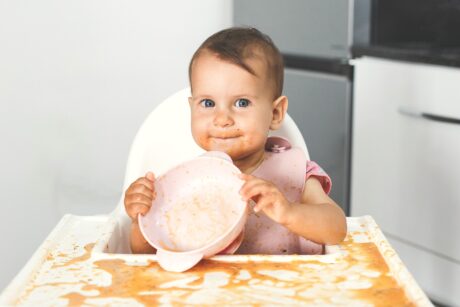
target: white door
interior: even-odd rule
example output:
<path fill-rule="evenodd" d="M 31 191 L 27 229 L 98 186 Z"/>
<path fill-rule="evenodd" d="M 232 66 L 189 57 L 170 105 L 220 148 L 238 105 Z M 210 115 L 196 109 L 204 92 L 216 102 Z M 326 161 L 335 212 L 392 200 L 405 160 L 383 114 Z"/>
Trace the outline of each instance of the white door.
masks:
<path fill-rule="evenodd" d="M 354 216 L 369 214 L 374 217 L 416 279 L 432 298 L 450 304 L 460 301 L 460 198 L 460 92 L 454 85 L 460 86 L 460 69 L 366 58 L 356 61 L 355 74 L 353 125 L 351 211 Z"/>

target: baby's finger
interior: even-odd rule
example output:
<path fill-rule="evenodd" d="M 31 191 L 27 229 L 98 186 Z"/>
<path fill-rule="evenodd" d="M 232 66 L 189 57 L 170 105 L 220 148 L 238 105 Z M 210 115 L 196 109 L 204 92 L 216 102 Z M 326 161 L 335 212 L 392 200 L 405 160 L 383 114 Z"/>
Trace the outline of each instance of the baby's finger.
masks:
<path fill-rule="evenodd" d="M 265 207 L 271 204 L 271 203 L 268 199 L 264 198 L 260 198 L 258 202 L 254 205 L 253 209 L 255 213 L 262 211 Z"/>
<path fill-rule="evenodd" d="M 150 207 L 142 203 L 135 203 L 131 205 L 127 211 L 127 212 L 131 219 L 135 220 L 136 219 L 137 219 L 138 214 L 140 214 L 144 215 L 149 211 Z"/>
<path fill-rule="evenodd" d="M 267 188 L 267 184 L 264 182 L 260 180 L 253 180 L 255 181 L 246 182 L 248 183 L 244 184 L 240 191 L 240 195 L 242 196 L 244 200 L 246 200 L 250 199 L 259 194 L 263 194 L 263 193 Z"/>
<path fill-rule="evenodd" d="M 146 173 L 145 178 L 150 181 L 153 182 L 155 180 L 155 176 L 154 173 L 149 171 L 149 172 Z"/>
<path fill-rule="evenodd" d="M 245 176 L 243 177 L 242 175 L 240 178 L 246 181 L 244 183 L 242 187 L 242 188 L 249 187 L 252 185 L 257 184 L 255 183 L 265 182 L 264 180 L 260 179 L 260 178 L 245 174 L 240 174 Z"/>
<path fill-rule="evenodd" d="M 252 211 L 253 209 L 255 213 L 262 211 L 263 209 L 266 205 L 266 203 L 262 197 L 262 199 L 258 201 L 260 202 L 255 203 L 254 207 L 252 207 Z"/>
<path fill-rule="evenodd" d="M 140 193 L 136 193 L 134 194 L 129 194 L 125 196 L 125 203 L 127 207 L 128 207 L 134 204 L 138 203 L 146 205 L 147 207 L 151 207 L 152 205 L 152 197 L 147 196 Z"/>
<path fill-rule="evenodd" d="M 133 187 L 139 185 L 144 185 L 150 189 L 153 190 L 154 188 L 154 182 L 150 180 L 145 177 L 141 177 L 133 183 L 132 182 L 131 187 Z"/>
<path fill-rule="evenodd" d="M 132 186 L 127 192 L 127 196 L 138 194 L 141 194 L 147 197 L 152 201 L 154 197 L 154 191 L 149 187 L 143 184 L 139 183 Z"/>

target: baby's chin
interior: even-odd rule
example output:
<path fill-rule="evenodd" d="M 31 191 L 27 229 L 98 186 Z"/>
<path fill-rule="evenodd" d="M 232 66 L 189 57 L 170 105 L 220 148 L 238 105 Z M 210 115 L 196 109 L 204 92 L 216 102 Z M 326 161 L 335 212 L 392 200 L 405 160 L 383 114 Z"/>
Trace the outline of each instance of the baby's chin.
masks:
<path fill-rule="evenodd" d="M 240 141 L 239 143 L 237 139 L 227 139 L 223 140 L 215 139 L 211 139 L 207 144 L 207 146 L 203 146 L 209 151 L 219 151 L 224 152 L 230 155 L 232 154 L 230 153 L 237 151 L 241 151 L 241 146 Z"/>
<path fill-rule="evenodd" d="M 218 151 L 226 153 L 228 155 L 234 160 L 238 155 L 232 148 L 226 148 L 219 146 L 211 146 L 209 150 L 207 151 Z"/>

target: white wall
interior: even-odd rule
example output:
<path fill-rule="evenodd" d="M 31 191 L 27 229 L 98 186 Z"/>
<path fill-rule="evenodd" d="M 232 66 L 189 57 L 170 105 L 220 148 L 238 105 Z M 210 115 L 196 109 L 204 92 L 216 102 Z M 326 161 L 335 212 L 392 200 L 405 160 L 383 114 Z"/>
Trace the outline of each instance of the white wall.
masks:
<path fill-rule="evenodd" d="M 157 103 L 175 91 L 187 85 L 187 66 L 192 53 L 204 39 L 212 33 L 232 24 L 232 0 L 170 1 L 96 1 L 92 0 L 66 1 L 59 0 L 21 1 L 0 0 L 0 149 L 0 269 L 0 289 L 4 288 L 25 263 L 64 213 L 84 214 L 107 213 L 115 206 L 120 196 L 125 164 L 130 144 L 140 124 Z"/>

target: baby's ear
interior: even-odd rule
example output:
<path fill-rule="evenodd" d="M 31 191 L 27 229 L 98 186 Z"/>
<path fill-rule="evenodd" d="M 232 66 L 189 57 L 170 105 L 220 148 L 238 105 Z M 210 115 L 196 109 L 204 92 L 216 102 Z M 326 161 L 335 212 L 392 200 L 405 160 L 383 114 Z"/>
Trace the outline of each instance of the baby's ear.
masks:
<path fill-rule="evenodd" d="M 288 98 L 285 96 L 279 96 L 273 103 L 273 112 L 272 121 L 270 127 L 271 130 L 277 130 L 281 125 L 285 117 L 288 107 Z"/>

